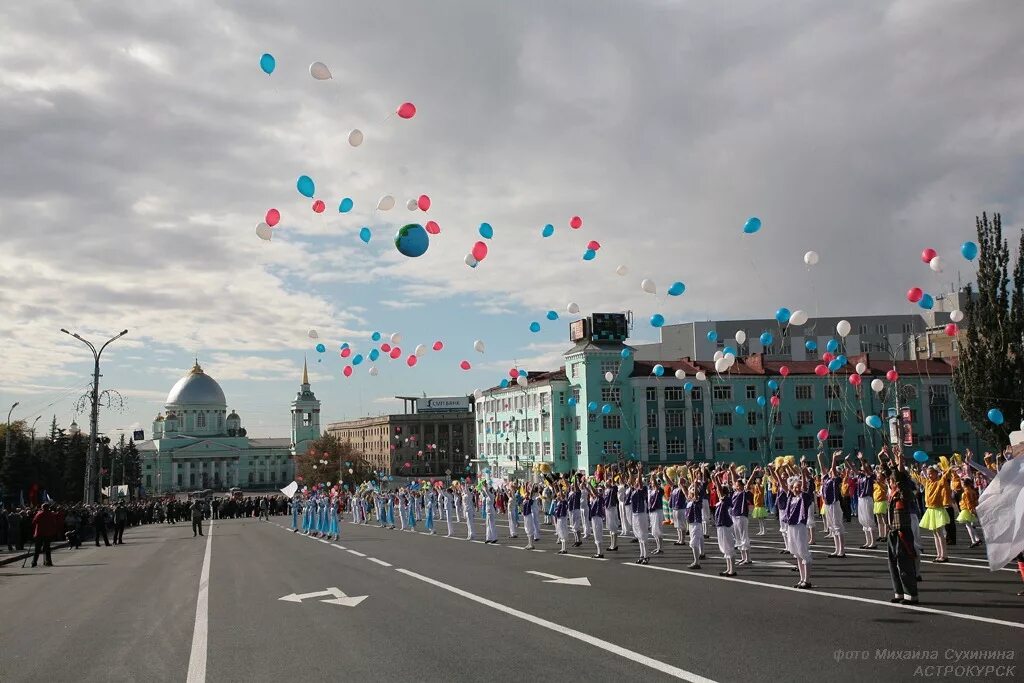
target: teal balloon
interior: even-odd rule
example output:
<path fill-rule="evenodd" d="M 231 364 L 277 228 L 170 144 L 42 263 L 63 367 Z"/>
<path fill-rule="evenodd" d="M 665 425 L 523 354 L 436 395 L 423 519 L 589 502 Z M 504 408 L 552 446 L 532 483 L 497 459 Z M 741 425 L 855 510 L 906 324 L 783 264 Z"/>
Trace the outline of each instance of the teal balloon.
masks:
<path fill-rule="evenodd" d="M 363 356 L 360 354 L 356 354 L 352 359 L 352 365 L 355 366 L 361 364 L 363 360 Z"/>
<path fill-rule="evenodd" d="M 761 395 L 759 395 L 756 400 L 759 406 L 764 408 L 767 402 L 765 396 Z"/>
<path fill-rule="evenodd" d="M 371 334 L 371 340 L 375 342 L 380 340 L 381 338 L 381 333 L 376 331 Z"/>
<path fill-rule="evenodd" d="M 843 367 L 847 365 L 848 361 L 847 357 L 843 354 L 839 354 L 835 359 L 839 364 L 840 367 Z"/>
<path fill-rule="evenodd" d="M 492 226 L 488 223 L 485 222 L 480 224 L 479 231 L 480 236 L 486 239 L 492 239 L 494 232 Z"/>
<path fill-rule="evenodd" d="M 664 375 L 665 369 L 661 364 L 658 364 L 653 367 L 653 373 L 655 376 L 660 377 Z"/>
<path fill-rule="evenodd" d="M 928 461 L 928 454 L 921 450 L 913 452 L 913 456 L 916 461 L 923 463 Z"/>
<path fill-rule="evenodd" d="M 326 352 L 326 346 L 322 343 L 318 343 L 315 348 L 317 352 L 322 353 Z"/>
<path fill-rule="evenodd" d="M 834 339 L 829 339 L 826 344 L 826 350 L 830 353 L 835 353 L 839 350 L 840 346 L 838 341 Z"/>
<path fill-rule="evenodd" d="M 298 192 L 302 195 L 308 198 L 312 198 L 315 193 L 315 185 L 312 179 L 309 176 L 303 175 L 298 178 L 296 185 Z"/>
<path fill-rule="evenodd" d="M 752 234 L 756 233 L 761 229 L 762 225 L 762 221 L 757 217 L 750 217 L 746 222 L 743 229 L 744 233 L 748 234 Z"/>
<path fill-rule="evenodd" d="M 588 261 L 594 260 L 596 256 L 596 251 L 591 249 L 587 249 L 582 256 L 583 260 Z"/>
<path fill-rule="evenodd" d="M 780 307 L 775 313 L 775 317 L 776 321 L 780 324 L 787 324 L 791 316 L 791 312 L 788 308 L 784 307 Z"/>
<path fill-rule="evenodd" d="M 761 334 L 759 340 L 763 346 L 769 346 L 773 343 L 774 339 L 771 333 L 766 331 Z"/>
<path fill-rule="evenodd" d="M 351 198 L 346 197 L 341 200 L 339 207 L 339 213 L 347 213 L 353 209 L 354 203 Z"/>
<path fill-rule="evenodd" d="M 1002 412 L 997 408 L 992 408 L 987 412 L 987 416 L 989 421 L 996 425 L 1002 425 L 1004 422 L 1004 416 Z"/>
<path fill-rule="evenodd" d="M 542 229 L 541 233 L 542 237 L 546 238 L 551 237 L 554 233 L 554 226 L 551 224 L 546 224 Z"/>
<path fill-rule="evenodd" d="M 380 351 L 377 349 L 371 349 L 368 355 L 369 361 L 376 361 L 380 355 Z"/>
<path fill-rule="evenodd" d="M 631 349 L 627 348 L 625 348 L 621 350 L 620 355 L 622 359 L 627 359 L 631 357 L 632 353 Z"/>
<path fill-rule="evenodd" d="M 506 388 L 509 386 L 509 382 L 507 378 L 503 378 L 500 383 L 500 387 L 502 388 Z"/>
<path fill-rule="evenodd" d="M 612 406 L 609 404 L 606 404 L 602 405 L 601 410 L 602 414 L 607 415 L 611 413 L 612 411 Z"/>
<path fill-rule="evenodd" d="M 768 381 L 767 385 L 770 390 L 774 391 L 778 389 L 779 385 L 777 381 L 773 379 L 772 379 Z"/>
<path fill-rule="evenodd" d="M 276 59 L 270 53 L 264 53 L 260 59 L 260 68 L 268 75 L 272 74 L 276 67 Z"/>
<path fill-rule="evenodd" d="M 350 347 L 350 345 L 348 342 L 344 342 L 340 344 L 339 349 L 343 349 L 342 350 L 346 349 Z"/>
<path fill-rule="evenodd" d="M 738 415 L 743 415 L 746 411 L 744 406 L 740 405 L 736 405 L 734 408 L 734 412 Z"/>
<path fill-rule="evenodd" d="M 882 426 L 882 422 L 881 418 L 877 415 L 868 415 L 865 419 L 865 423 L 870 427 L 874 429 L 880 429 Z"/>
<path fill-rule="evenodd" d="M 537 333 L 541 330 L 541 326 L 539 322 L 534 321 L 529 324 L 529 330 L 533 333 Z"/>
<path fill-rule="evenodd" d="M 934 299 L 930 294 L 924 293 L 918 304 L 922 309 L 931 310 L 934 305 Z"/>
<path fill-rule="evenodd" d="M 359 234 L 359 238 L 365 243 L 369 243 L 372 237 L 372 233 L 369 227 L 361 227 Z"/>
<path fill-rule="evenodd" d="M 677 281 L 668 288 L 667 293 L 671 296 L 678 296 L 682 295 L 685 291 L 685 283 Z"/>
<path fill-rule="evenodd" d="M 557 312 L 553 310 L 549 310 L 546 315 L 547 319 L 551 321 L 556 321 L 559 317 L 559 316 Z"/>
<path fill-rule="evenodd" d="M 395 236 L 394 241 L 397 250 L 405 256 L 415 258 L 423 255 L 427 250 L 429 246 L 429 235 L 423 226 L 418 224 L 407 224 L 398 230 Z"/>
<path fill-rule="evenodd" d="M 687 382 L 685 383 L 684 383 L 683 387 L 686 392 L 688 392 L 692 391 L 693 387 L 693 386 L 692 382 Z"/>
<path fill-rule="evenodd" d="M 659 328 L 663 326 L 665 322 L 664 316 L 657 313 L 652 315 L 650 319 L 650 323 L 652 327 Z"/>
<path fill-rule="evenodd" d="M 527 370 L 521 368 L 517 370 L 517 376 L 523 377 L 527 377 L 528 375 Z"/>
<path fill-rule="evenodd" d="M 965 241 L 961 247 L 961 253 L 964 258 L 970 261 L 977 257 L 979 250 L 978 245 L 971 241 Z"/>
<path fill-rule="evenodd" d="M 805 349 L 809 352 L 813 352 L 817 350 L 817 342 L 814 340 L 806 340 L 805 343 Z"/>
<path fill-rule="evenodd" d="M 571 407 L 575 407 L 577 403 L 577 401 L 575 397 L 570 397 L 567 402 L 568 406 Z"/>
<path fill-rule="evenodd" d="M 708 341 L 712 342 L 716 342 L 718 338 L 717 332 L 713 330 L 712 330 L 707 333 L 706 337 L 707 337 Z"/>
<path fill-rule="evenodd" d="M 737 353 L 736 348 L 728 345 L 723 348 L 722 353 L 723 351 L 723 355 L 731 353 L 735 356 Z"/>
<path fill-rule="evenodd" d="M 589 412 L 596 412 L 598 408 L 598 404 L 596 402 L 592 401 L 588 403 L 587 407 Z"/>
<path fill-rule="evenodd" d="M 828 363 L 827 367 L 830 372 L 835 372 L 841 368 L 842 366 L 838 359 L 839 358 L 834 358 Z"/>

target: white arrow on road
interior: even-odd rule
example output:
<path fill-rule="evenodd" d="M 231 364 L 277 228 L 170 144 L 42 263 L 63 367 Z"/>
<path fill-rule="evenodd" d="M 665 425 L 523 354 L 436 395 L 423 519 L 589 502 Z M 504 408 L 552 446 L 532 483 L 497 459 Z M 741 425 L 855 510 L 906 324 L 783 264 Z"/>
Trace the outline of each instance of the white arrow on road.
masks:
<path fill-rule="evenodd" d="M 541 572 L 528 570 L 526 573 L 531 574 L 545 578 L 545 583 L 551 583 L 571 585 L 587 586 L 591 585 L 587 577 L 567 578 Z"/>
<path fill-rule="evenodd" d="M 328 599 L 322 600 L 319 602 L 344 606 L 353 607 L 359 604 L 369 596 L 358 596 L 350 597 L 336 587 L 331 587 L 322 591 L 300 594 L 293 593 L 279 598 L 279 600 L 284 601 L 300 603 L 305 599 L 319 598 L 333 595 L 333 599 Z"/>

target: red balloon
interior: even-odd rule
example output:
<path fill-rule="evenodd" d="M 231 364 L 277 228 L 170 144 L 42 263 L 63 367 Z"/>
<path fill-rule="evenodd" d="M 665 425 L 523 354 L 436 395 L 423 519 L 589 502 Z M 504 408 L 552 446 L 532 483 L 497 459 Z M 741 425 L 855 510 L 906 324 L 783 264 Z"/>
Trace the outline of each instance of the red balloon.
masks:
<path fill-rule="evenodd" d="M 431 202 L 430 197 L 424 194 L 419 196 L 417 203 L 418 208 L 423 211 L 427 211 L 431 206 Z"/>
<path fill-rule="evenodd" d="M 851 385 L 856 386 L 860 386 L 862 382 L 862 377 L 858 374 L 854 373 L 848 376 L 848 380 Z"/>
<path fill-rule="evenodd" d="M 469 370 L 471 369 L 471 365 L 469 361 L 465 360 L 464 360 L 460 362 L 460 368 L 463 370 Z"/>
<path fill-rule="evenodd" d="M 345 377 L 350 377 L 352 374 L 353 370 L 352 366 L 346 365 L 343 370 L 343 373 Z"/>
<path fill-rule="evenodd" d="M 404 468 L 409 468 L 411 467 L 411 463 L 409 462 L 405 462 L 403 465 Z"/>
<path fill-rule="evenodd" d="M 280 220 L 280 213 L 276 208 L 272 208 L 267 211 L 265 218 L 265 221 L 269 227 L 273 227 L 277 225 Z"/>
<path fill-rule="evenodd" d="M 569 224 L 572 229 L 580 229 L 583 224 L 582 218 L 578 216 L 574 216 L 570 219 Z"/>
<path fill-rule="evenodd" d="M 414 354 L 412 354 L 408 356 L 407 360 L 407 364 L 410 368 L 416 365 L 418 360 L 417 356 Z"/>
<path fill-rule="evenodd" d="M 922 298 L 924 293 L 922 289 L 917 287 L 914 287 L 907 291 L 907 300 L 912 303 L 918 303 Z"/>
<path fill-rule="evenodd" d="M 827 366 L 823 364 L 820 364 L 815 367 L 815 374 L 820 377 L 822 377 L 828 374 L 828 370 Z"/>
<path fill-rule="evenodd" d="M 930 262 L 937 254 L 936 250 L 932 248 L 926 248 L 922 251 L 921 258 L 925 264 L 929 264 Z"/>
<path fill-rule="evenodd" d="M 950 323 L 945 326 L 945 332 L 947 336 L 951 337 L 955 337 L 958 333 L 958 326 L 954 323 Z"/>
<path fill-rule="evenodd" d="M 474 245 L 471 252 L 473 257 L 479 262 L 486 258 L 488 251 L 487 245 L 482 241 L 477 241 Z"/>
<path fill-rule="evenodd" d="M 509 376 L 514 379 L 518 377 L 518 370 L 514 367 L 509 370 Z"/>
<path fill-rule="evenodd" d="M 834 359 L 835 356 L 830 352 L 826 351 L 822 356 L 822 360 L 826 362 L 826 363 L 829 362 Z"/>
<path fill-rule="evenodd" d="M 778 407 L 781 401 L 780 397 L 776 395 L 774 395 L 770 397 L 770 402 L 773 407 Z"/>
<path fill-rule="evenodd" d="M 325 209 L 325 203 L 321 200 L 315 200 L 312 206 L 312 210 L 317 213 L 322 213 Z"/>
<path fill-rule="evenodd" d="M 595 251 L 599 250 L 601 247 L 600 243 L 595 240 L 591 240 L 587 245 L 587 249 Z"/>
<path fill-rule="evenodd" d="M 342 358 L 346 358 L 350 356 L 351 354 L 351 348 L 347 347 L 346 347 L 342 349 L 340 354 Z"/>
<path fill-rule="evenodd" d="M 899 375 L 895 369 L 890 369 L 886 374 L 886 378 L 891 382 L 895 382 L 899 379 Z"/>
<path fill-rule="evenodd" d="M 406 119 L 411 119 L 416 113 L 416 108 L 414 104 L 410 102 L 405 102 L 398 107 L 396 111 L 399 117 Z"/>
<path fill-rule="evenodd" d="M 434 351 L 440 351 L 442 350 L 444 345 L 442 341 L 438 340 L 439 341 L 435 341 L 432 347 Z"/>
<path fill-rule="evenodd" d="M 385 342 L 381 344 L 380 349 L 382 352 L 386 353 L 390 352 L 391 348 L 390 344 L 389 344 Z"/>
<path fill-rule="evenodd" d="M 822 429 L 817 432 L 817 437 L 819 441 L 826 441 L 829 437 L 829 431 L 826 429 Z"/>
<path fill-rule="evenodd" d="M 428 221 L 425 225 L 426 231 L 430 234 L 439 234 L 441 230 L 439 225 L 434 221 Z"/>
<path fill-rule="evenodd" d="M 397 347 L 392 347 L 389 354 L 392 359 L 398 359 L 401 355 L 401 349 Z"/>
<path fill-rule="evenodd" d="M 786 376 L 787 378 L 790 373 L 789 367 L 784 365 L 780 367 L 779 372 L 781 376 L 785 378 Z"/>

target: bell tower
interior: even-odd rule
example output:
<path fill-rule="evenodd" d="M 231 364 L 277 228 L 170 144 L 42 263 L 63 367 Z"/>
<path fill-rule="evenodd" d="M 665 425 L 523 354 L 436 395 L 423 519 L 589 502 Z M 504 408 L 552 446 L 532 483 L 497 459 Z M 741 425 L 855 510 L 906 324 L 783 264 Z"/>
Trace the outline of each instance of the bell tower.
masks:
<path fill-rule="evenodd" d="M 316 399 L 309 382 L 307 365 L 304 358 L 303 372 L 301 387 L 295 398 L 291 403 L 292 445 L 294 452 L 301 453 L 305 451 L 309 442 L 320 437 L 320 401 Z"/>

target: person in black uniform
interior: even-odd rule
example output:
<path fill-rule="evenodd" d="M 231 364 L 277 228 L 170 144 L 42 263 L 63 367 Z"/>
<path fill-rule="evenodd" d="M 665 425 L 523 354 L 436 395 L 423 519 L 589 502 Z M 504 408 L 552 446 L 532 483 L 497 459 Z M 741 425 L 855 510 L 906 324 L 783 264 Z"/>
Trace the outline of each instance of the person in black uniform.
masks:
<path fill-rule="evenodd" d="M 193 533 L 194 537 L 199 536 L 203 536 L 202 529 L 202 523 L 204 515 L 204 504 L 198 499 L 191 504 L 191 516 Z"/>
<path fill-rule="evenodd" d="M 119 502 L 116 506 L 113 513 L 114 529 L 114 544 L 123 544 L 123 534 L 125 529 L 127 518 L 127 511 L 124 506 L 123 502 Z"/>
<path fill-rule="evenodd" d="M 99 548 L 101 535 L 106 547 L 111 545 L 108 539 L 107 528 L 107 513 L 104 507 L 98 507 L 93 511 L 92 520 L 95 531 L 95 544 Z"/>

